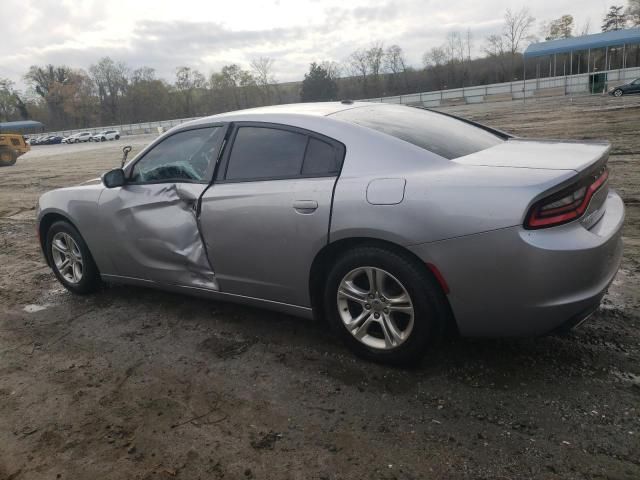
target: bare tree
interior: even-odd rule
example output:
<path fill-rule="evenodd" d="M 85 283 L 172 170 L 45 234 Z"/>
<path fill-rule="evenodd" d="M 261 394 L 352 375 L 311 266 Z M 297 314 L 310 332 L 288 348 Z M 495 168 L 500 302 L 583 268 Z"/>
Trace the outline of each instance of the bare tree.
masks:
<path fill-rule="evenodd" d="M 326 71 L 328 76 L 333 80 L 337 80 L 341 74 L 341 67 L 336 61 L 326 61 L 320 62 L 320 66 Z"/>
<path fill-rule="evenodd" d="M 251 60 L 251 66 L 257 85 L 260 87 L 265 103 L 270 104 L 271 102 L 271 93 L 272 87 L 276 82 L 273 72 L 274 60 L 269 57 L 259 57 Z"/>
<path fill-rule="evenodd" d="M 505 13 L 504 19 L 505 23 L 503 32 L 503 36 L 505 40 L 507 49 L 510 54 L 510 67 L 509 80 L 514 76 L 514 69 L 515 57 L 522 47 L 524 42 L 532 38 L 530 32 L 534 24 L 535 20 L 527 7 L 524 7 L 515 12 L 509 9 Z"/>
<path fill-rule="evenodd" d="M 401 47 L 395 44 L 388 47 L 385 52 L 383 61 L 385 70 L 391 74 L 391 79 L 393 88 L 398 89 L 402 83 L 406 89 L 408 87 L 407 68 L 407 60 Z"/>
<path fill-rule="evenodd" d="M 591 19 L 587 18 L 582 24 L 580 27 L 576 27 L 576 35 L 579 36 L 584 36 L 590 34 L 591 26 Z"/>
<path fill-rule="evenodd" d="M 503 81 L 507 78 L 506 57 L 507 49 L 504 35 L 491 34 L 487 37 L 484 49 L 485 53 L 494 64 L 496 68 L 496 81 Z"/>
<path fill-rule="evenodd" d="M 445 64 L 447 59 L 447 54 L 444 47 L 433 47 L 427 52 L 423 56 L 423 63 L 425 67 L 437 67 L 441 66 Z"/>
<path fill-rule="evenodd" d="M 505 38 L 507 47 L 511 54 L 514 55 L 519 52 L 524 42 L 531 38 L 530 33 L 531 29 L 534 25 L 535 19 L 530 13 L 529 9 L 524 7 L 517 11 L 507 10 L 504 17 L 505 23 L 503 34 Z"/>
<path fill-rule="evenodd" d="M 444 88 L 443 77 L 442 73 L 443 67 L 446 63 L 447 59 L 447 53 L 444 45 L 439 47 L 433 47 L 423 55 L 423 64 L 426 69 L 430 69 L 434 76 L 436 81 L 436 88 Z"/>
<path fill-rule="evenodd" d="M 447 34 L 446 43 L 446 50 L 448 58 L 448 63 L 452 64 L 456 62 L 460 62 L 464 60 L 464 53 L 465 49 L 463 40 L 460 32 L 452 31 Z"/>
<path fill-rule="evenodd" d="M 382 93 L 382 83 L 381 74 L 383 69 L 384 47 L 381 42 L 375 42 L 366 52 L 366 60 L 368 64 L 370 73 L 372 90 L 372 95 L 378 95 Z"/>

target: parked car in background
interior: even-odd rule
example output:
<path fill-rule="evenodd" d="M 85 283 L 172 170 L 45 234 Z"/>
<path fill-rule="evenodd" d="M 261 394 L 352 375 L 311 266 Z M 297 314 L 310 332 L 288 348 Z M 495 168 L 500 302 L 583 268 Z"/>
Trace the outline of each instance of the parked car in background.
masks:
<path fill-rule="evenodd" d="M 187 122 L 163 134 L 124 166 L 79 186 L 51 191 L 40 196 L 37 213 L 40 246 L 57 279 L 70 291 L 81 294 L 95 291 L 102 281 L 153 287 L 260 306 L 307 317 L 324 317 L 342 340 L 359 355 L 378 361 L 401 363 L 417 360 L 449 329 L 466 336 L 535 336 L 574 327 L 594 313 L 619 267 L 622 256 L 623 201 L 609 188 L 607 163 L 611 146 L 608 142 L 523 139 L 447 114 L 405 106 L 371 103 L 323 103 L 273 106 L 222 114 Z"/>
<path fill-rule="evenodd" d="M 59 136 L 52 135 L 47 137 L 43 140 L 42 144 L 46 145 L 59 144 L 62 142 L 63 137 Z"/>
<path fill-rule="evenodd" d="M 91 132 L 85 131 L 87 132 L 81 132 L 74 135 L 73 141 L 68 143 L 76 143 L 87 142 L 92 141 L 93 135 Z"/>
<path fill-rule="evenodd" d="M 640 77 L 628 83 L 614 87 L 609 90 L 609 94 L 616 97 L 620 97 L 627 94 L 635 94 L 640 93 Z"/>
<path fill-rule="evenodd" d="M 114 140 L 119 140 L 120 138 L 120 132 L 117 130 L 106 130 L 96 134 L 92 137 L 92 141 L 96 141 L 101 142 L 99 141 Z"/>

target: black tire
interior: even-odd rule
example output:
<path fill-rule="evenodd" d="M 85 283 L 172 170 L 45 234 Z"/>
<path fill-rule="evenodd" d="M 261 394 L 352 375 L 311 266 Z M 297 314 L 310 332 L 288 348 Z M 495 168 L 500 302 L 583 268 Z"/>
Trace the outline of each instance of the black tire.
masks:
<path fill-rule="evenodd" d="M 120 138 L 119 134 L 118 136 L 117 134 L 115 137 L 115 140 L 119 140 Z"/>
<path fill-rule="evenodd" d="M 18 156 L 16 151 L 12 150 L 4 150 L 0 152 L 0 166 L 11 166 L 15 164 Z"/>
<path fill-rule="evenodd" d="M 617 90 L 614 90 L 613 94 L 615 97 L 619 97 L 623 96 L 624 92 L 620 89 L 615 89 Z"/>
<path fill-rule="evenodd" d="M 106 138 L 105 137 L 101 137 L 100 141 L 102 142 L 106 141 Z"/>
<path fill-rule="evenodd" d="M 65 288 L 75 294 L 87 294 L 97 291 L 101 285 L 101 281 L 98 269 L 86 244 L 79 232 L 70 223 L 61 220 L 53 223 L 47 232 L 45 250 L 48 261 L 56 277 Z M 75 242 L 79 248 L 82 258 L 82 278 L 76 283 L 71 283 L 63 276 L 56 266 L 52 250 L 53 238 L 60 232 L 68 234 Z"/>
<path fill-rule="evenodd" d="M 409 365 L 418 362 L 428 351 L 430 347 L 442 339 L 446 326 L 450 319 L 450 311 L 445 297 L 440 286 L 430 273 L 411 257 L 380 246 L 362 246 L 349 251 L 339 257 L 330 271 L 326 282 L 324 298 L 324 307 L 328 321 L 335 332 L 354 353 L 368 360 L 395 365 Z M 413 327 L 408 336 L 400 345 L 389 349 L 373 348 L 356 339 L 346 327 L 338 310 L 338 289 L 343 278 L 350 272 L 360 267 L 374 267 L 386 271 L 401 283 L 411 299 L 414 311 Z"/>

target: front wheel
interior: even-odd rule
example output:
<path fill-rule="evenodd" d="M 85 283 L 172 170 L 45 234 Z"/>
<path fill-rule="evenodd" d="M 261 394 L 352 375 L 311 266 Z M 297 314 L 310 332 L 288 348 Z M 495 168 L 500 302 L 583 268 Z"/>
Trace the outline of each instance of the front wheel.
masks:
<path fill-rule="evenodd" d="M 98 270 L 87 246 L 80 234 L 71 224 L 65 221 L 58 221 L 53 224 L 47 232 L 46 241 L 46 254 L 55 275 L 62 285 L 73 293 L 84 294 L 96 291 L 99 287 L 101 282 Z"/>
<path fill-rule="evenodd" d="M 415 363 L 427 353 L 429 347 L 442 337 L 449 313 L 444 294 L 429 272 L 407 255 L 400 254 L 392 250 L 376 246 L 367 246 L 351 250 L 338 259 L 328 276 L 325 291 L 325 310 L 332 328 L 355 353 L 369 360 L 393 364 L 404 364 Z"/>
<path fill-rule="evenodd" d="M 115 137 L 115 140 L 119 140 L 120 138 L 119 134 L 118 136 L 117 134 Z"/>
<path fill-rule="evenodd" d="M 620 89 L 616 89 L 613 93 L 614 96 L 617 97 L 621 97 L 623 95 L 623 91 Z"/>
<path fill-rule="evenodd" d="M 4 150 L 0 151 L 0 166 L 10 166 L 15 164 L 18 156 L 16 152 L 12 150 Z"/>

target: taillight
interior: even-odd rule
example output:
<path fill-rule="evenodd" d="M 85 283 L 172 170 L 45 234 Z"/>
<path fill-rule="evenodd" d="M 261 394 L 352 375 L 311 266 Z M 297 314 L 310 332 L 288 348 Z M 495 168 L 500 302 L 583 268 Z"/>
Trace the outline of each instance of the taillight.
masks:
<path fill-rule="evenodd" d="M 596 177 L 590 177 L 585 181 L 580 182 L 562 191 L 544 199 L 533 205 L 528 214 L 525 222 L 524 227 L 528 229 L 533 229 L 546 228 L 570 222 L 582 216 L 586 210 L 593 195 L 601 188 L 608 178 L 608 171 L 604 167 Z"/>

